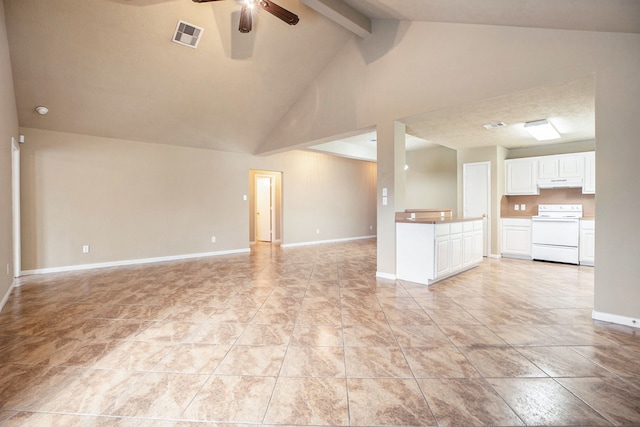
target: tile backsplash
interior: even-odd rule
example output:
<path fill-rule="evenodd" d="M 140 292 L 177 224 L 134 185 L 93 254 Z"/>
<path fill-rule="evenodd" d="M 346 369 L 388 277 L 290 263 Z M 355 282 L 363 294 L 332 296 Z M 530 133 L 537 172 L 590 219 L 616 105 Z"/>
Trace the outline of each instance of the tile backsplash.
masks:
<path fill-rule="evenodd" d="M 501 201 L 500 214 L 501 218 L 508 217 L 530 217 L 538 214 L 538 204 L 583 204 L 583 217 L 595 217 L 595 195 L 591 194 L 582 194 L 581 188 L 568 188 L 566 189 L 552 189 L 540 190 L 540 195 L 503 196 Z M 518 207 L 525 204 L 525 210 L 515 210 L 514 207 L 517 203 Z"/>

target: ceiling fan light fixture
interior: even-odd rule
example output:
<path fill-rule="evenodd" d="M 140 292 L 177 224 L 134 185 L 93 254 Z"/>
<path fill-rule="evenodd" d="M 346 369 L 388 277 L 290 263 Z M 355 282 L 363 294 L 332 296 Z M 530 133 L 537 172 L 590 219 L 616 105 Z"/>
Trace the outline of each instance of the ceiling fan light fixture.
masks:
<path fill-rule="evenodd" d="M 525 123 L 524 128 L 532 137 L 539 141 L 544 141 L 558 139 L 562 136 L 559 133 L 546 118 L 542 120 L 538 120 Z"/>

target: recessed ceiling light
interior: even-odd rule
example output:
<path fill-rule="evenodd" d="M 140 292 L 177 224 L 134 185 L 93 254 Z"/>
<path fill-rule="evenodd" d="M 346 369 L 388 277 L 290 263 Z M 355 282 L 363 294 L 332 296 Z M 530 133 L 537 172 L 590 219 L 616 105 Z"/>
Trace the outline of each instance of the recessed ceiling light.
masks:
<path fill-rule="evenodd" d="M 526 131 L 538 141 L 543 141 L 557 139 L 561 137 L 557 130 L 556 130 L 548 120 L 544 119 L 525 123 L 524 127 Z"/>

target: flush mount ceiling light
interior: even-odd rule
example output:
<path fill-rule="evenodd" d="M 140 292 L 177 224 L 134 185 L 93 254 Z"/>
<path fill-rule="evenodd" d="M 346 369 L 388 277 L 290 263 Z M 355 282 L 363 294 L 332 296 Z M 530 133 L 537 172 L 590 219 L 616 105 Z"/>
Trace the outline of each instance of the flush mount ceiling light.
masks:
<path fill-rule="evenodd" d="M 38 114 L 42 115 L 46 115 L 49 111 L 47 107 L 41 106 L 39 106 L 35 108 L 35 110 Z"/>
<path fill-rule="evenodd" d="M 544 119 L 525 123 L 524 127 L 526 131 L 538 141 L 545 141 L 549 140 L 558 139 L 561 137 L 557 130 L 556 130 L 548 120 Z"/>

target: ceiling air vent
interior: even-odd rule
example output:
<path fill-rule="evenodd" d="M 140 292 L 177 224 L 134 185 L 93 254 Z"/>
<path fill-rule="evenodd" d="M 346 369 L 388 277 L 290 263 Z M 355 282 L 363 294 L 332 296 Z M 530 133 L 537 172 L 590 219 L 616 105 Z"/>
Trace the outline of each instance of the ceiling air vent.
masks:
<path fill-rule="evenodd" d="M 507 126 L 507 124 L 501 121 L 499 122 L 485 124 L 482 126 L 486 129 L 493 129 Z"/>
<path fill-rule="evenodd" d="M 196 48 L 200 39 L 201 34 L 202 36 L 203 29 L 190 24 L 183 21 L 179 20 L 172 41 L 189 47 Z"/>

